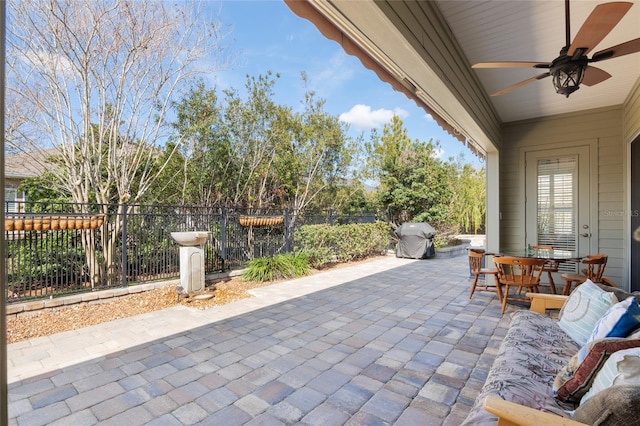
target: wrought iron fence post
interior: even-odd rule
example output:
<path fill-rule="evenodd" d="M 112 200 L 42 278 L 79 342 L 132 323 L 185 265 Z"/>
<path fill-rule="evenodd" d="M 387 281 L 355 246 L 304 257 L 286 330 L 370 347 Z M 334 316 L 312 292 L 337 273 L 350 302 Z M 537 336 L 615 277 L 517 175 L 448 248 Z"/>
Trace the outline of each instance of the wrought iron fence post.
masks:
<path fill-rule="evenodd" d="M 284 216 L 284 221 L 285 253 L 290 253 L 291 251 L 291 234 L 289 226 L 289 209 L 285 207 Z"/>
<path fill-rule="evenodd" d="M 224 273 L 225 268 L 226 254 L 226 246 L 227 242 L 226 233 L 227 213 L 225 205 L 221 207 L 221 233 L 220 237 L 221 241 L 220 256 L 222 260 L 221 263 L 221 268 Z"/>
<path fill-rule="evenodd" d="M 122 218 L 123 222 L 122 233 L 122 286 L 125 287 L 127 286 L 127 265 L 128 261 L 127 256 L 127 214 L 128 204 L 126 200 L 122 203 Z"/>

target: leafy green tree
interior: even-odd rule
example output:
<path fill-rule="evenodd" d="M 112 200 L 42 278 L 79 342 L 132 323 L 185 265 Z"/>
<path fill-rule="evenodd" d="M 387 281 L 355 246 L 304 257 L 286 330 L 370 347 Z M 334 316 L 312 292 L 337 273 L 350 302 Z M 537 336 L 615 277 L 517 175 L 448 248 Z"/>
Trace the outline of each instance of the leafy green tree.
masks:
<path fill-rule="evenodd" d="M 152 186 L 138 201 L 143 204 L 183 205 L 185 200 L 189 200 L 189 195 L 185 193 L 185 187 L 189 187 L 190 183 L 183 181 L 188 174 L 185 170 L 187 166 L 185 158 L 179 148 L 179 143 L 172 141 L 168 142 L 156 160 L 158 165 L 164 165 L 161 172 L 155 180 Z M 192 203 L 196 204 L 195 199 Z M 192 204 L 187 201 L 186 204 Z"/>
<path fill-rule="evenodd" d="M 164 164 L 175 148 L 177 154 L 170 158 L 156 184 L 164 202 L 171 202 L 175 204 L 212 205 L 225 197 L 226 193 L 225 185 L 232 174 L 234 164 L 231 155 L 230 142 L 223 133 L 222 107 L 215 90 L 206 88 L 202 81 L 198 81 L 186 94 L 183 98 L 175 102 L 176 118 L 171 124 L 176 132 L 175 140 L 168 144 L 163 155 L 158 162 Z"/>
<path fill-rule="evenodd" d="M 53 189 L 49 183 L 53 177 L 51 173 L 46 170 L 41 176 L 37 177 L 23 179 L 18 186 L 18 190 L 24 192 L 26 199 L 33 202 L 47 202 L 62 203 L 71 201 L 71 197 L 69 193 L 66 193 Z"/>
<path fill-rule="evenodd" d="M 174 164 L 167 165 L 161 181 L 164 188 L 171 188 L 183 195 L 181 202 L 188 198 L 199 204 L 220 202 L 259 209 L 276 206 L 297 209 L 322 206 L 331 201 L 350 180 L 349 175 L 352 156 L 356 145 L 346 134 L 346 127 L 337 119 L 324 111 L 325 100 L 317 99 L 312 91 L 307 91 L 303 100 L 303 110 L 295 113 L 291 107 L 277 104 L 274 100 L 274 89 L 279 75 L 269 72 L 263 76 L 247 76 L 244 92 L 228 88 L 219 99 L 213 90 L 207 90 L 201 82 L 176 104 L 178 113 L 173 125 L 182 143 Z"/>
<path fill-rule="evenodd" d="M 391 122 L 383 127 L 381 135 L 374 133 L 367 147 L 370 157 L 369 168 L 379 183 L 378 195 L 380 203 L 387 209 L 391 221 L 398 223 L 409 221 L 424 221 L 433 224 L 444 222 L 448 218 L 452 191 L 449 178 L 450 168 L 436 156 L 439 147 L 437 143 L 410 140 L 400 117 L 394 116 Z"/>
<path fill-rule="evenodd" d="M 461 161 L 457 161 L 454 165 L 454 173 L 451 174 L 452 178 L 451 183 L 453 190 L 453 195 L 451 201 L 451 221 L 459 225 L 461 231 L 463 232 L 476 234 L 484 228 L 486 209 L 486 180 L 484 168 L 477 168 L 470 164 L 465 164 Z"/>
<path fill-rule="evenodd" d="M 224 135 L 230 142 L 230 152 L 234 162 L 234 172 L 229 176 L 228 191 L 225 201 L 235 205 L 244 205 L 255 208 L 262 208 L 275 204 L 282 195 L 275 181 L 277 170 L 274 166 L 279 152 L 291 139 L 290 127 L 292 112 L 290 107 L 276 104 L 274 100 L 274 86 L 279 75 L 269 72 L 264 76 L 253 77 L 248 75 L 245 86 L 246 96 L 242 96 L 237 90 L 229 89 L 225 91 L 225 104 L 223 113 Z"/>

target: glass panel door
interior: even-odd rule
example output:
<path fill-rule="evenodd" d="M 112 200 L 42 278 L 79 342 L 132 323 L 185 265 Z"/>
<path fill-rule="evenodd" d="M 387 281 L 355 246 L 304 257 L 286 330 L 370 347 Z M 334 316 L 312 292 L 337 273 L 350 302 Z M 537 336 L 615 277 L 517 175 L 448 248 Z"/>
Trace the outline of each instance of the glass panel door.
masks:
<path fill-rule="evenodd" d="M 576 227 L 577 175 L 577 155 L 551 159 L 537 159 L 537 232 L 536 245 L 550 245 L 559 250 L 576 251 L 577 240 L 575 231 Z"/>
<path fill-rule="evenodd" d="M 591 224 L 589 157 L 589 146 L 579 146 L 570 148 L 561 148 L 553 150 L 533 151 L 525 153 L 525 243 L 533 245 L 551 245 L 555 249 L 568 251 L 575 255 L 584 256 L 592 252 L 591 244 L 598 240 L 593 238 Z M 565 262 L 560 265 L 560 272 L 572 272 L 577 270 L 575 263 Z"/>

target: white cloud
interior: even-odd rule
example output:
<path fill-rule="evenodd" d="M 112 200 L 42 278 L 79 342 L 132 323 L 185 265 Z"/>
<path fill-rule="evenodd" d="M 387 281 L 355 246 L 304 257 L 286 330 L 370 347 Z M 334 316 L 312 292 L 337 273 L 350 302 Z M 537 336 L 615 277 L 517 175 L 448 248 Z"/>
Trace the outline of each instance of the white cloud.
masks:
<path fill-rule="evenodd" d="M 443 158 L 441 157 L 445 154 L 445 150 L 441 148 L 437 149 L 435 149 L 432 155 L 435 158 Z"/>
<path fill-rule="evenodd" d="M 48 71 L 52 70 L 57 74 L 69 78 L 73 76 L 74 67 L 70 60 L 61 55 L 44 51 L 29 50 L 24 57 L 26 60 L 25 62 L 36 67 L 44 67 Z"/>
<path fill-rule="evenodd" d="M 348 68 L 344 66 L 345 58 L 342 52 L 337 51 L 330 57 L 328 61 L 318 62 L 318 65 L 322 65 L 321 69 L 316 72 L 313 79 L 318 82 L 325 83 L 330 82 L 338 78 L 341 82 L 347 79 L 355 73 Z"/>
<path fill-rule="evenodd" d="M 372 110 L 370 106 L 359 104 L 353 106 L 350 110 L 339 115 L 340 120 L 353 126 L 360 130 L 377 128 L 391 121 L 392 118 L 395 114 L 401 118 L 408 116 L 408 112 L 400 108 L 395 108 L 394 110 L 382 109 Z"/>
<path fill-rule="evenodd" d="M 307 74 L 309 78 L 310 85 L 321 98 L 328 98 L 335 95 L 338 92 L 344 92 L 344 85 L 348 83 L 354 76 L 355 72 L 351 66 L 345 66 L 346 57 L 343 51 L 339 49 L 330 57 L 328 61 L 318 61 Z"/>

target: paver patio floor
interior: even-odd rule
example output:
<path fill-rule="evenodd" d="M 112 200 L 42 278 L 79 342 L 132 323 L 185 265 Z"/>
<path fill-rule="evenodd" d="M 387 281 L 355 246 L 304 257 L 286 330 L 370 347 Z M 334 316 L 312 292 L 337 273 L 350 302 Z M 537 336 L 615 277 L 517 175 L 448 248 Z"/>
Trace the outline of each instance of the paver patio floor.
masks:
<path fill-rule="evenodd" d="M 466 256 L 447 259 L 410 260 L 390 257 L 253 290 L 255 297 L 203 311 L 181 306 L 8 346 L 9 404 L 10 424 L 25 425 L 193 425 L 398 425 L 458 425 L 468 413 L 490 367 L 509 322 L 508 311 L 503 317 L 495 294 L 478 292 L 469 300 L 470 279 Z"/>

